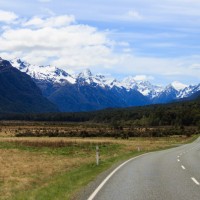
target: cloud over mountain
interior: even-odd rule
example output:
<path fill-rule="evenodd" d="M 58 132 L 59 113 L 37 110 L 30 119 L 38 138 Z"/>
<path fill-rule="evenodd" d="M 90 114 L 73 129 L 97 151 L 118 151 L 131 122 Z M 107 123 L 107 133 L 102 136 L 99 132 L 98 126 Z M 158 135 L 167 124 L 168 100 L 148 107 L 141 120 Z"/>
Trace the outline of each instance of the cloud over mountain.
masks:
<path fill-rule="evenodd" d="M 3 22 L 8 24 L 11 23 L 19 17 L 13 12 L 8 11 L 0 10 L 0 22 Z"/>
<path fill-rule="evenodd" d="M 65 69 L 70 67 L 70 70 L 79 71 L 87 67 L 98 73 L 107 73 L 119 76 L 122 80 L 124 76 L 142 74 L 148 77 L 153 76 L 155 81 L 158 83 L 166 84 L 174 80 L 182 81 L 187 80 L 188 84 L 198 82 L 200 57 L 198 52 L 199 46 L 199 35 L 198 22 L 200 2 L 194 0 L 158 2 L 154 0 L 138 0 L 134 1 L 126 0 L 116 1 L 112 0 L 108 1 L 92 1 L 88 0 L 84 1 L 77 0 L 71 1 L 60 0 L 59 2 L 47 0 L 27 1 L 17 0 L 19 6 L 15 6 L 16 1 L 0 1 L 0 55 L 5 58 L 10 59 L 15 57 L 19 57 L 38 65 L 44 65 L 51 63 Z"/>

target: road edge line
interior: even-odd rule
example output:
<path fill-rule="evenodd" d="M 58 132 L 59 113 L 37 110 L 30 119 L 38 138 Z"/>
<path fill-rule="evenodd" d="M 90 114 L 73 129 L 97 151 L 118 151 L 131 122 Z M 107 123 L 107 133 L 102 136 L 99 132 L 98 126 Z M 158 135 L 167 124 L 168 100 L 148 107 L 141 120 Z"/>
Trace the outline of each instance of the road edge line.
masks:
<path fill-rule="evenodd" d="M 121 168 L 129 162 L 133 160 L 148 154 L 153 153 L 151 152 L 147 153 L 146 153 L 132 158 L 124 162 L 112 171 L 101 183 L 94 191 L 89 197 L 87 200 L 93 200 L 94 198 L 97 194 L 102 188 L 111 177 Z"/>

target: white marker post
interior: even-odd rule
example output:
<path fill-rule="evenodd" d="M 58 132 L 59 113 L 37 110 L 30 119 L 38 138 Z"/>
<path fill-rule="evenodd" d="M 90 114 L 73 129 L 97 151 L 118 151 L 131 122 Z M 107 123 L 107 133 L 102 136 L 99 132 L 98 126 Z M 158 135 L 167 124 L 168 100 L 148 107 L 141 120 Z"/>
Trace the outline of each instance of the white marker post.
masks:
<path fill-rule="evenodd" d="M 96 145 L 96 165 L 99 165 L 99 147 L 100 146 Z"/>

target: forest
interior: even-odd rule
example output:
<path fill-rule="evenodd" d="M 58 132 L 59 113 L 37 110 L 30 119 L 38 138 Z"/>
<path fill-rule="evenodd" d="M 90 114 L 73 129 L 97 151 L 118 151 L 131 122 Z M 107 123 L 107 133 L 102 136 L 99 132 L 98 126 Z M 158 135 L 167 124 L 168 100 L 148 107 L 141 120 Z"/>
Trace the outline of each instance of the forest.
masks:
<path fill-rule="evenodd" d="M 84 112 L 62 113 L 54 113 L 34 114 L 28 113 L 30 114 L 0 113 L 0 120 L 7 120 L 42 121 L 47 121 L 51 122 L 55 121 L 60 122 L 88 122 L 113 124 L 121 124 L 126 126 L 130 125 L 146 127 L 157 126 L 200 126 L 200 99 L 194 101 L 184 102 L 177 102 L 168 104 L 154 105 L 140 107 L 118 108 L 110 108 L 102 110 L 90 112 Z"/>

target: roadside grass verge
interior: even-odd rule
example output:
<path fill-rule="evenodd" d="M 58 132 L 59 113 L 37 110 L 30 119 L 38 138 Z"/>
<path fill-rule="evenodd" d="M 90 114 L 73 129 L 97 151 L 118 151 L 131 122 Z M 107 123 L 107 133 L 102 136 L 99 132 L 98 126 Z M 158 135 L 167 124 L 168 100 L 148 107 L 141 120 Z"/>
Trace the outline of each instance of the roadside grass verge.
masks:
<path fill-rule="evenodd" d="M 83 139 L 77 138 L 76 139 L 68 138 L 0 138 L 0 195 L 2 200 L 6 199 L 11 200 L 53 200 L 72 199 L 79 192 L 82 187 L 86 185 L 91 181 L 95 179 L 97 175 L 106 170 L 116 163 L 146 152 L 164 149 L 186 143 L 197 138 L 197 135 L 189 138 L 178 136 L 180 137 L 154 138 L 133 138 L 126 140 L 107 138 L 87 138 Z M 100 165 L 96 167 L 95 160 L 95 148 L 98 143 L 100 150 Z M 140 152 L 137 151 L 139 147 Z"/>

